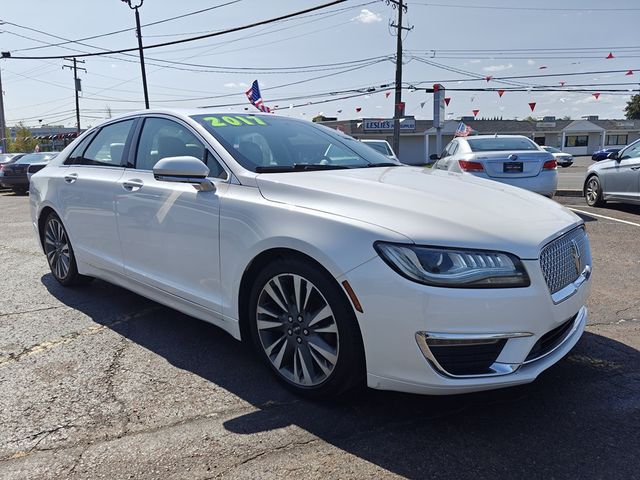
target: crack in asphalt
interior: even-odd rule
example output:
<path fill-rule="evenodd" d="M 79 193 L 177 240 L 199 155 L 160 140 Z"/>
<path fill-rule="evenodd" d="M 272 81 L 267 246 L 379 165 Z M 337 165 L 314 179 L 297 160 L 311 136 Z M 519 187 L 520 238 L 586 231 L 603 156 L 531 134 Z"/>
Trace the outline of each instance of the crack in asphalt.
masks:
<path fill-rule="evenodd" d="M 109 331 L 114 326 L 137 319 L 162 308 L 158 305 L 144 309 L 136 313 L 124 316 L 108 324 L 103 324 L 93 325 L 85 329 L 63 335 L 57 339 L 45 341 L 38 344 L 27 347 L 17 353 L 12 353 L 4 357 L 0 357 L 0 367 L 9 363 L 16 362 L 25 357 L 38 353 L 46 351 L 58 346 L 70 343 L 80 337 L 91 335 L 105 331 Z"/>

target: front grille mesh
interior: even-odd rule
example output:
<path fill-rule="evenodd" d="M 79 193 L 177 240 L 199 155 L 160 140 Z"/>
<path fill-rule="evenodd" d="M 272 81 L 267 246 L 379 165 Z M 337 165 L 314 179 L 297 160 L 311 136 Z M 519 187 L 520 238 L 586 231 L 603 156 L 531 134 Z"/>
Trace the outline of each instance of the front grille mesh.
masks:
<path fill-rule="evenodd" d="M 588 253 L 588 245 L 586 233 L 583 227 L 579 227 L 550 242 L 541 250 L 540 260 L 541 267 L 545 280 L 552 295 L 573 282 L 578 278 L 584 268 Z M 575 257 L 579 254 L 579 258 Z"/>

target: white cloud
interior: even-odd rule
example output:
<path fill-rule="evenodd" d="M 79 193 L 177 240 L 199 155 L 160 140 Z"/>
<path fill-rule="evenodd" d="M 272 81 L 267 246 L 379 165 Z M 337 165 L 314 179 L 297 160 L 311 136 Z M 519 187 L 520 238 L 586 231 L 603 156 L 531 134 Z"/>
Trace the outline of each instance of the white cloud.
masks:
<path fill-rule="evenodd" d="M 498 65 L 490 65 L 482 68 L 486 72 L 499 72 L 510 69 L 514 66 L 512 64 L 504 65 L 505 64 L 502 64 Z"/>
<path fill-rule="evenodd" d="M 475 64 L 480 63 L 483 61 L 479 59 L 473 59 L 468 62 L 471 64 Z"/>
<path fill-rule="evenodd" d="M 365 24 L 379 22 L 382 20 L 382 16 L 379 14 L 371 11 L 367 9 L 362 9 L 359 15 L 351 19 Z"/>
<path fill-rule="evenodd" d="M 527 64 L 531 66 L 536 64 L 536 62 L 534 60 L 530 59 L 528 59 L 527 62 Z"/>
<path fill-rule="evenodd" d="M 247 88 L 248 86 L 246 83 L 242 82 L 237 83 L 233 82 L 227 82 L 229 83 L 225 83 L 223 86 L 227 88 Z"/>

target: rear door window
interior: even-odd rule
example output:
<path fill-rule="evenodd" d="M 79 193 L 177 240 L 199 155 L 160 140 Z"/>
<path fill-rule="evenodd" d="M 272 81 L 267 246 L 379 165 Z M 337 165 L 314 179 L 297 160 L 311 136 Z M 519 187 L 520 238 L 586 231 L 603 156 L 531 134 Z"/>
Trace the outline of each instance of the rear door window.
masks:
<path fill-rule="evenodd" d="M 87 165 L 121 167 L 126 165 L 126 154 L 125 147 L 129 139 L 134 121 L 135 120 L 131 119 L 108 125 L 102 128 L 94 137 L 80 159 L 73 163 Z"/>

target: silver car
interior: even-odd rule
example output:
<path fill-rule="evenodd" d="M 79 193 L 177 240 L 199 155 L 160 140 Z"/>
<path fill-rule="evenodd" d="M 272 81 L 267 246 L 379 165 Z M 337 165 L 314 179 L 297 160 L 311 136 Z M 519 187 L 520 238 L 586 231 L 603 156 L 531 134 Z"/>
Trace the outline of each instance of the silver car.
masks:
<path fill-rule="evenodd" d="M 542 146 L 541 148 L 548 152 L 552 154 L 556 160 L 559 166 L 565 168 L 571 166 L 573 162 L 573 156 L 570 154 L 562 152 L 560 149 L 554 147 L 548 146 Z"/>
<path fill-rule="evenodd" d="M 477 136 L 455 138 L 446 146 L 434 167 L 438 169 L 469 174 L 519 187 L 550 197 L 555 194 L 557 187 L 557 163 L 552 154 L 544 150 L 527 137 L 516 135 L 479 135 Z"/>
<path fill-rule="evenodd" d="M 610 153 L 606 159 L 593 164 L 588 168 L 585 179 L 583 191 L 587 204 L 591 206 L 601 206 L 608 201 L 615 201 L 640 204 L 640 139 L 617 152 Z"/>

